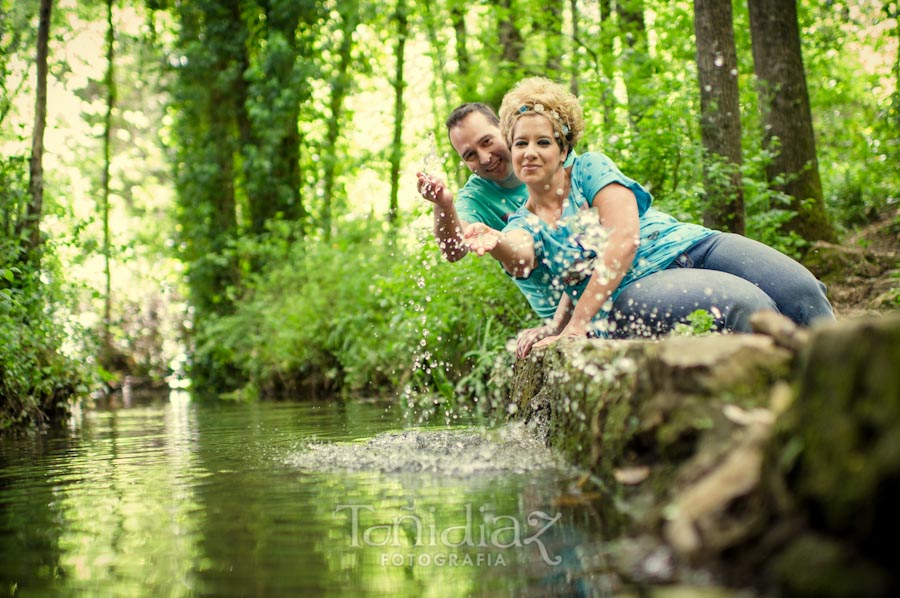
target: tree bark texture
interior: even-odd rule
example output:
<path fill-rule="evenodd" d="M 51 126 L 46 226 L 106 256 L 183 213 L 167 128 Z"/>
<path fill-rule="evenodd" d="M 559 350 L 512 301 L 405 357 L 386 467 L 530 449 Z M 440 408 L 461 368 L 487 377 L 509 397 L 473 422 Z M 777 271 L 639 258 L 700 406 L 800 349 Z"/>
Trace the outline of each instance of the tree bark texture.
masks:
<path fill-rule="evenodd" d="M 765 128 L 765 145 L 773 149 L 774 139 L 778 140 L 777 154 L 768 168 L 768 178 L 773 187 L 791 197 L 791 208 L 798 215 L 785 225 L 785 232 L 795 232 L 808 241 L 821 240 L 835 242 L 835 233 L 826 213 L 816 153 L 815 137 L 802 57 L 795 0 L 748 0 L 754 69 L 760 86 L 760 102 Z"/>
<path fill-rule="evenodd" d="M 351 0 L 340 7 L 342 19 L 341 38 L 337 53 L 337 63 L 331 84 L 331 94 L 329 100 L 330 113 L 326 125 L 326 144 L 324 149 L 327 154 L 324 165 L 323 187 L 322 226 L 326 238 L 330 238 L 332 223 L 332 212 L 338 173 L 338 140 L 341 126 L 344 121 L 344 102 L 352 86 L 351 66 L 352 62 L 353 34 L 359 22 L 359 9 L 358 2 Z"/>
<path fill-rule="evenodd" d="M 615 107 L 616 101 L 614 96 L 615 80 L 614 53 L 615 23 L 612 17 L 612 0 L 599 0 L 600 8 L 600 38 L 599 42 L 600 52 L 599 66 L 602 73 L 604 86 L 603 93 L 603 115 L 606 134 L 610 134 L 615 126 Z"/>
<path fill-rule="evenodd" d="M 743 234 L 745 230 L 744 203 L 741 181 L 741 130 L 736 52 L 733 29 L 731 0 L 694 0 L 694 18 L 701 105 L 701 136 L 707 155 L 704 161 L 704 178 L 706 201 L 704 212 L 704 224 L 712 228 Z"/>
<path fill-rule="evenodd" d="M 655 100 L 650 90 L 653 78 L 653 66 L 649 55 L 648 42 L 643 0 L 616 0 L 616 9 L 622 53 L 620 59 L 620 67 L 628 96 L 628 105 L 629 119 L 635 133 L 639 133 L 641 120 Z"/>
<path fill-rule="evenodd" d="M 107 102 L 104 120 L 103 147 L 103 169 L 101 179 L 102 186 L 101 197 L 102 204 L 104 272 L 105 282 L 103 327 L 103 348 L 107 356 L 110 354 L 112 344 L 111 327 L 111 247 L 109 215 L 110 211 L 111 140 L 112 134 L 112 117 L 116 102 L 115 69 L 115 31 L 113 21 L 113 10 L 114 0 L 106 0 L 107 14 L 106 51 L 107 67 L 106 80 Z"/>
<path fill-rule="evenodd" d="M 572 94 L 578 96 L 579 92 L 579 80 L 580 72 L 579 63 L 576 50 L 580 38 L 579 19 L 578 0 L 569 0 L 571 19 L 570 29 L 572 38 L 572 45 L 571 47 L 572 57 L 570 61 L 570 90 Z"/>
<path fill-rule="evenodd" d="M 475 92 L 471 70 L 471 62 L 468 50 L 468 34 L 465 21 L 466 7 L 460 4 L 453 4 L 450 8 L 451 18 L 455 36 L 455 43 L 454 47 L 457 65 L 457 77 L 459 81 L 459 95 L 463 102 L 474 101 Z"/>
<path fill-rule="evenodd" d="M 405 66 L 405 48 L 408 31 L 408 17 L 406 0 L 398 0 L 395 18 L 397 25 L 397 40 L 395 54 L 395 74 L 393 82 L 393 88 L 395 97 L 393 135 L 390 164 L 390 202 L 388 216 L 388 222 L 394 225 L 397 219 L 399 206 L 398 202 L 400 179 L 400 169 L 403 151 L 402 142 L 403 120 L 405 110 L 404 93 L 406 85 L 404 76 Z"/>
<path fill-rule="evenodd" d="M 27 240 L 29 257 L 36 264 L 40 263 L 39 252 L 41 241 L 40 227 L 43 208 L 43 164 L 44 136 L 47 114 L 47 89 L 49 33 L 52 8 L 52 0 L 41 0 L 39 16 L 36 63 L 37 71 L 35 116 L 30 163 L 29 194 L 30 198 L 23 223 L 28 232 Z M 19 233 L 23 232 L 20 228 Z"/>
<path fill-rule="evenodd" d="M 534 29 L 540 28 L 544 36 L 545 60 L 544 68 L 548 77 L 555 78 L 561 74 L 563 58 L 565 51 L 562 41 L 563 37 L 563 18 L 564 0 L 554 0 L 543 5 L 543 10 L 535 13 Z"/>

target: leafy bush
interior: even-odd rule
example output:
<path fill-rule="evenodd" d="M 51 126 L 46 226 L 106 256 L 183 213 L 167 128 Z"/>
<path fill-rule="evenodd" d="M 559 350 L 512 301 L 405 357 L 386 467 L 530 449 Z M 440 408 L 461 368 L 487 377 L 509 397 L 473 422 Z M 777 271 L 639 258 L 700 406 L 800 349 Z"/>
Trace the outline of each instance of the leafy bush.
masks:
<path fill-rule="evenodd" d="M 220 317 L 203 328 L 194 357 L 235 365 L 245 379 L 245 386 L 233 398 L 292 395 L 296 393 L 323 390 L 360 394 L 406 389 L 407 393 L 437 393 L 450 400 L 459 392 L 478 392 L 484 386 L 476 381 L 490 377 L 494 357 L 520 328 L 535 323 L 526 301 L 491 259 L 468 258 L 453 265 L 442 261 L 433 240 L 396 238 L 369 220 L 346 220 L 339 236 L 331 241 L 308 239 L 290 244 L 283 258 L 251 279 L 249 292 L 237 302 L 235 313 Z M 258 249 L 271 253 L 272 239 L 266 239 Z M 252 242 L 241 250 L 254 253 Z"/>
<path fill-rule="evenodd" d="M 62 296 L 59 283 L 58 268 L 51 246 L 44 247 L 40 268 L 35 267 L 24 249 L 24 243 L 16 236 L 16 224 L 24 211 L 27 185 L 24 176 L 27 171 L 27 162 L 20 158 L 5 158 L 0 161 L 0 432 L 60 420 L 68 415 L 72 403 L 87 392 L 87 370 L 75 360 L 64 355 L 62 350 L 66 337 L 62 319 L 57 317 L 56 308 Z"/>
<path fill-rule="evenodd" d="M 40 272 L 23 265 L 21 251 L 17 244 L 0 239 L 0 432 L 13 428 L 27 427 L 59 420 L 67 416 L 74 400 L 87 393 L 87 373 L 76 361 L 64 355 L 61 349 L 65 340 L 64 328 L 55 317 L 53 306 L 55 299 L 53 286 L 42 282 Z"/>

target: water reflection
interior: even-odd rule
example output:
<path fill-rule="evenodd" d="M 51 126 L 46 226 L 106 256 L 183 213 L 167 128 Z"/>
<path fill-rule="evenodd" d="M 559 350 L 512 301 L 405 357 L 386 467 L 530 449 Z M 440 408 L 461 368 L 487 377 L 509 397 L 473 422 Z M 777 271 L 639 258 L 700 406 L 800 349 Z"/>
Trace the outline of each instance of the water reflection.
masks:
<path fill-rule="evenodd" d="M 394 409 L 376 404 L 317 404 L 197 405 L 176 394 L 171 400 L 125 409 L 85 412 L 81 424 L 56 436 L 0 440 L 0 595 L 37 596 L 101 595 L 144 596 L 220 595 L 265 596 L 323 596 L 580 595 L 584 578 L 579 551 L 602 523 L 590 505 L 563 506 L 555 501 L 572 474 L 534 454 L 536 468 L 480 469 L 471 461 L 488 456 L 484 451 L 510 449 L 510 438 L 476 428 L 405 429 L 403 416 Z M 429 442 L 429 432 L 460 449 L 447 462 L 471 462 L 457 472 L 331 468 L 297 463 L 301 448 L 311 445 L 364 447 L 373 438 L 418 436 L 416 442 Z M 533 449 L 513 444 L 511 454 Z"/>

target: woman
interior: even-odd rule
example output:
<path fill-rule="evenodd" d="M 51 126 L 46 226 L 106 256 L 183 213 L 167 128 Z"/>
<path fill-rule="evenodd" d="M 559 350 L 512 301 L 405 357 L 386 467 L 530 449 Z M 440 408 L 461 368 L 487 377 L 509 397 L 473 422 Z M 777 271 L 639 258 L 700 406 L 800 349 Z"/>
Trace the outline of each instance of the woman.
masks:
<path fill-rule="evenodd" d="M 480 255 L 491 253 L 517 281 L 531 280 L 530 287 L 519 284 L 535 311 L 551 324 L 520 334 L 517 353 L 524 357 L 535 343 L 547 344 L 559 336 L 653 336 L 666 333 L 698 308 L 712 313 L 717 330 L 748 333 L 750 314 L 763 309 L 776 310 L 803 326 L 817 319 L 834 317 L 822 284 L 800 264 L 769 247 L 736 234 L 717 232 L 695 224 L 683 223 L 651 207 L 652 197 L 641 185 L 623 174 L 607 156 L 592 151 L 576 157 L 569 168 L 563 164 L 584 131 L 582 111 L 577 99 L 563 87 L 541 77 L 522 80 L 504 98 L 500 111 L 501 132 L 510 148 L 515 175 L 528 187 L 529 197 L 500 233 L 481 224 L 468 225 L 464 234 L 470 248 Z M 543 290 L 539 294 L 528 290 L 536 286 Z"/>

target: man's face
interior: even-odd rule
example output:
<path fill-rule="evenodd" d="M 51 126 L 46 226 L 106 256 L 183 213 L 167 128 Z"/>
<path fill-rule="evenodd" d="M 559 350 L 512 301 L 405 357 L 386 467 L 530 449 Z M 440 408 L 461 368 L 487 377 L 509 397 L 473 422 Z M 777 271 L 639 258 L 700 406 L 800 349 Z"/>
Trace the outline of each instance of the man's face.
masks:
<path fill-rule="evenodd" d="M 449 131 L 450 142 L 471 171 L 482 177 L 499 183 L 507 179 L 512 173 L 512 168 L 510 152 L 502 138 L 498 127 L 490 122 L 486 116 L 479 112 L 472 112 Z"/>

